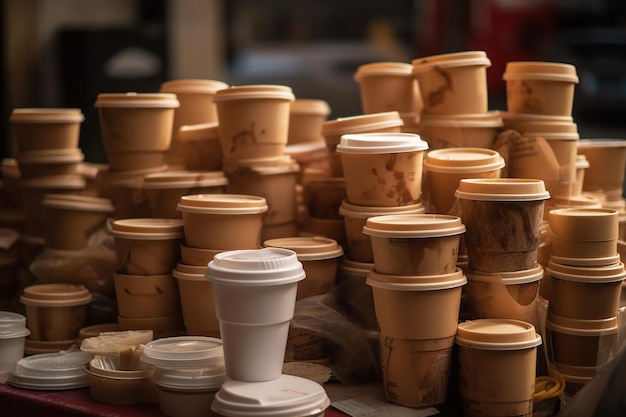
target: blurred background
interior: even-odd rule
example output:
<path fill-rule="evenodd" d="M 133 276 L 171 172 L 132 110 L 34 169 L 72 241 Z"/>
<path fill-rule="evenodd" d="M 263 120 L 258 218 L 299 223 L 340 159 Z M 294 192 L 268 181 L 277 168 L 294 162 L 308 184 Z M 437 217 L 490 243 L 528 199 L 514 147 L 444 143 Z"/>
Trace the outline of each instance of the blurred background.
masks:
<path fill-rule="evenodd" d="M 626 138 L 626 38 L 626 0 L 285 0 L 0 0 L 1 36 L 0 157 L 12 156 L 8 118 L 14 107 L 79 107 L 85 115 L 80 142 L 86 161 L 104 162 L 97 113 L 93 106 L 99 92 L 156 92 L 164 80 L 186 78 L 217 79 L 232 85 L 270 83 L 290 86 L 297 98 L 325 99 L 333 110 L 329 118 L 361 114 L 358 85 L 352 78 L 358 65 L 379 61 L 409 62 L 423 56 L 466 50 L 485 50 L 493 65 L 488 69 L 489 109 L 506 109 L 503 73 L 507 61 L 540 60 L 575 64 L 580 80 L 574 99 L 574 116 L 582 138 Z"/>

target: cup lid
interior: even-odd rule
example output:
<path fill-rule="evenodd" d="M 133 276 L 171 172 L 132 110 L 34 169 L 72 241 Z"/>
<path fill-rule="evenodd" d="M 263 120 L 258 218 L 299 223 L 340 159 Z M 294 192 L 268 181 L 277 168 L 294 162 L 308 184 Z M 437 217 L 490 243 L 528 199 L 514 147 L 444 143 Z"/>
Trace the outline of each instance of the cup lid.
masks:
<path fill-rule="evenodd" d="M 400 62 L 375 62 L 362 65 L 358 67 L 354 75 L 354 80 L 359 83 L 363 77 L 370 76 L 403 76 L 412 78 L 412 71 L 413 67 L 412 64 Z"/>
<path fill-rule="evenodd" d="M 229 182 L 222 171 L 166 171 L 148 174 L 143 179 L 143 189 L 166 189 L 189 188 L 221 186 L 225 185 Z"/>
<path fill-rule="evenodd" d="M 106 356 L 115 356 L 119 354 L 130 347 L 138 347 L 153 340 L 153 330 L 131 330 L 121 331 L 105 331 L 96 336 L 86 338 L 81 342 L 80 349 L 93 355 Z"/>
<path fill-rule="evenodd" d="M 165 368 L 155 367 L 151 379 L 157 385 L 161 387 L 177 390 L 202 390 L 217 391 L 227 379 L 224 366 L 211 366 L 213 367 L 191 368 Z"/>
<path fill-rule="evenodd" d="M 14 108 L 10 117 L 10 123 L 79 123 L 84 121 L 84 116 L 80 108 Z"/>
<path fill-rule="evenodd" d="M 578 141 L 580 137 L 578 131 L 572 132 L 564 132 L 542 131 L 532 131 L 526 128 L 523 133 L 523 137 L 539 137 L 543 138 L 548 141 L 557 140 Z"/>
<path fill-rule="evenodd" d="M 617 239 L 619 234 L 619 215 L 618 210 L 603 208 L 568 207 L 570 208 L 559 208 L 551 210 L 548 213 L 551 235 L 564 239 L 582 241 L 602 241 L 606 240 Z"/>
<path fill-rule="evenodd" d="M 72 351 L 68 352 L 61 352 L 37 354 L 23 358 L 17 361 L 15 369 L 9 378 L 8 383 L 13 386 L 21 388 L 41 390 L 62 390 L 80 388 L 89 386 L 89 375 L 85 372 L 84 368 L 92 358 L 90 354 L 80 351 Z"/>
<path fill-rule="evenodd" d="M 348 257 L 343 257 L 341 260 L 339 265 L 342 269 L 357 270 L 365 272 L 367 275 L 367 272 L 374 269 L 374 263 L 361 262 L 352 260 L 347 258 Z"/>
<path fill-rule="evenodd" d="M 50 149 L 19 152 L 16 157 L 18 164 L 51 164 L 76 163 L 84 161 L 84 155 L 80 149 L 76 148 L 72 148 L 68 149 Z"/>
<path fill-rule="evenodd" d="M 31 333 L 26 327 L 26 317 L 17 313 L 6 311 L 0 311 L 0 340 L 5 339 L 23 337 L 27 336 Z"/>
<path fill-rule="evenodd" d="M 576 74 L 576 67 L 570 64 L 549 62 L 529 61 L 508 61 L 503 74 L 503 80 L 523 79 L 536 80 L 548 80 L 570 82 L 578 84 L 579 80 Z"/>
<path fill-rule="evenodd" d="M 626 276 L 623 262 L 618 262 L 609 265 L 595 266 L 577 266 L 558 264 L 551 257 L 546 267 L 546 273 L 551 277 L 567 281 L 587 283 L 607 283 L 623 281 Z"/>
<path fill-rule="evenodd" d="M 597 198 L 591 195 L 587 194 L 581 194 L 583 195 L 566 197 L 552 196 L 547 203 L 551 206 L 558 208 L 583 207 L 588 208 L 603 208 L 601 201 Z"/>
<path fill-rule="evenodd" d="M 54 176 L 33 178 L 21 180 L 19 184 L 22 187 L 43 189 L 74 190 L 82 189 L 85 187 L 86 183 L 85 179 L 79 175 L 56 175 Z"/>
<path fill-rule="evenodd" d="M 205 274 L 207 267 L 206 265 L 202 266 L 196 265 L 186 265 L 179 263 L 172 271 L 172 276 L 175 278 L 190 281 L 205 281 Z"/>
<path fill-rule="evenodd" d="M 424 161 L 424 166 L 426 170 L 431 172 L 452 173 L 469 173 L 489 171 L 499 169 L 505 167 L 505 160 L 497 151 L 485 148 L 463 147 L 457 148 L 445 148 L 432 150 L 428 152 Z"/>
<path fill-rule="evenodd" d="M 426 209 L 422 201 L 412 204 L 401 206 L 391 206 L 387 207 L 381 206 L 362 206 L 349 203 L 345 198 L 339 208 L 339 214 L 343 216 L 348 216 L 354 218 L 366 219 L 371 217 L 388 215 L 411 214 L 420 214 L 425 213 Z"/>
<path fill-rule="evenodd" d="M 115 238 L 134 239 L 151 239 L 155 240 L 178 239 L 184 237 L 184 224 L 182 219 L 150 218 L 131 218 L 127 219 L 121 219 L 115 220 L 109 223 L 109 231 Z"/>
<path fill-rule="evenodd" d="M 515 121 L 531 123 L 538 122 L 544 124 L 561 123 L 565 124 L 569 124 L 573 123 L 573 117 L 564 115 L 548 115 L 532 113 L 525 113 L 509 112 L 500 110 L 499 113 L 505 125 L 507 121 Z"/>
<path fill-rule="evenodd" d="M 422 140 L 419 134 L 411 133 L 382 132 L 380 133 L 355 133 L 342 135 L 336 150 L 340 153 L 367 154 L 392 153 L 423 151 L 428 149 L 428 143 Z"/>
<path fill-rule="evenodd" d="M 468 179 L 460 179 L 459 186 L 455 193 L 456 198 L 486 201 L 528 201 L 545 200 L 550 198 L 550 193 L 546 190 L 544 181 L 537 179 L 511 178 L 472 178 Z"/>
<path fill-rule="evenodd" d="M 578 143 L 578 148 L 583 151 L 589 148 L 617 148 L 626 147 L 626 139 L 605 139 L 600 138 L 596 139 L 581 139 Z"/>
<path fill-rule="evenodd" d="M 87 304 L 92 301 L 92 294 L 85 286 L 76 284 L 54 283 L 48 284 L 36 284 L 24 288 L 20 298 L 20 302 L 27 305 L 46 307 L 63 306 L 75 306 Z"/>
<path fill-rule="evenodd" d="M 582 154 L 577 154 L 576 161 L 576 169 L 585 169 L 590 167 L 590 164 L 586 157 L 586 155 Z"/>
<path fill-rule="evenodd" d="M 76 339 L 63 340 L 59 341 L 47 341 L 33 340 L 27 337 L 25 341 L 24 352 L 26 355 L 30 355 L 46 353 L 55 353 L 73 348 L 76 343 Z"/>
<path fill-rule="evenodd" d="M 177 206 L 177 210 L 183 212 L 205 214 L 255 214 L 264 213 L 269 209 L 265 198 L 259 196 L 236 194 L 197 194 L 193 195 L 182 196 Z"/>
<path fill-rule="evenodd" d="M 264 247 L 275 247 L 289 249 L 296 252 L 298 260 L 303 261 L 310 261 L 336 258 L 342 256 L 344 252 L 341 246 L 333 239 L 317 236 L 300 236 L 296 237 L 289 237 L 270 239 L 263 242 Z"/>
<path fill-rule="evenodd" d="M 217 91 L 214 98 L 214 102 L 218 102 L 228 100 L 257 99 L 279 99 L 283 100 L 294 101 L 295 97 L 290 87 L 281 85 L 243 85 L 239 86 L 233 86 Z"/>
<path fill-rule="evenodd" d="M 178 108 L 180 104 L 175 94 L 167 93 L 144 93 L 129 92 L 125 93 L 102 93 L 98 94 L 97 99 L 95 103 L 95 107 L 133 108 Z"/>
<path fill-rule="evenodd" d="M 300 171 L 300 166 L 291 156 L 286 154 L 276 157 L 241 159 L 232 161 L 228 161 L 223 164 L 223 170 L 228 174 L 235 174 L 250 175 L 254 174 L 261 175 L 287 174 L 292 173 L 296 173 Z"/>
<path fill-rule="evenodd" d="M 364 234 L 372 236 L 394 238 L 426 238 L 456 235 L 464 233 L 466 229 L 460 217 L 451 215 L 437 214 L 399 214 L 395 215 L 376 216 L 368 218 L 363 229 Z"/>
<path fill-rule="evenodd" d="M 143 182 L 143 178 L 147 175 L 153 173 L 166 171 L 168 169 L 168 165 L 163 165 L 159 167 L 139 170 L 119 171 L 113 171 L 106 169 L 100 170 L 96 176 L 96 180 L 99 184 L 109 186 L 115 185 L 120 186 L 132 186 L 139 185 Z"/>
<path fill-rule="evenodd" d="M 548 312 L 546 323 L 546 328 L 554 330 L 561 333 L 584 336 L 598 335 L 616 333 L 618 329 L 618 319 L 616 315 L 608 318 L 588 320 L 571 319 Z"/>
<path fill-rule="evenodd" d="M 358 115 L 338 118 L 333 120 L 328 120 L 322 123 L 322 136 L 341 135 L 351 133 L 367 132 L 372 131 L 395 127 L 399 127 L 403 126 L 403 121 L 398 111 L 392 111 L 390 112 L 384 112 Z"/>
<path fill-rule="evenodd" d="M 241 417 L 265 416 L 269 417 L 318 416 L 330 405 L 330 401 L 323 387 L 318 383 L 301 377 L 284 374 L 273 380 L 261 382 L 248 382 L 232 380 L 226 380 L 216 395 L 211 407 L 212 411 L 222 416 Z"/>
<path fill-rule="evenodd" d="M 533 348 L 541 344 L 541 336 L 536 333 L 535 327 L 531 324 L 523 321 L 510 319 L 479 319 L 475 320 L 470 320 L 459 323 L 455 342 L 459 345 L 477 349 L 490 350 L 512 350 Z"/>
<path fill-rule="evenodd" d="M 228 87 L 227 83 L 218 80 L 204 79 L 177 79 L 163 82 L 160 87 L 160 93 L 190 93 L 209 94 L 213 94 L 217 91 Z"/>
<path fill-rule="evenodd" d="M 379 273 L 373 269 L 369 270 L 366 284 L 376 288 L 398 291 L 427 291 L 451 289 L 463 286 L 467 283 L 467 279 L 463 271 L 457 267 L 453 273 L 434 275 L 392 275 Z"/>
<path fill-rule="evenodd" d="M 52 193 L 46 194 L 41 204 L 46 207 L 67 210 L 101 212 L 108 213 L 113 212 L 114 208 L 112 203 L 109 199 L 86 195 L 66 194 L 57 194 Z"/>
<path fill-rule="evenodd" d="M 330 114 L 330 108 L 328 102 L 324 100 L 314 99 L 305 99 L 299 98 L 290 103 L 290 114 L 310 114 L 315 115 L 326 116 Z"/>
<path fill-rule="evenodd" d="M 208 140 L 214 140 L 219 142 L 219 123 L 215 122 L 210 122 L 206 123 L 194 124 L 180 126 L 176 138 L 181 141 Z"/>
<path fill-rule="evenodd" d="M 435 67 L 440 68 L 445 68 L 463 66 L 482 66 L 489 67 L 491 66 L 491 62 L 484 51 L 465 51 L 461 52 L 458 52 L 434 55 L 415 59 L 411 61 L 413 68 L 413 74 L 430 70 Z"/>
<path fill-rule="evenodd" d="M 419 122 L 421 126 L 425 126 L 446 127 L 450 128 L 454 127 L 461 128 L 498 128 L 503 126 L 503 123 L 500 112 L 496 111 L 490 111 L 485 113 L 469 114 L 441 115 L 422 115 Z"/>
<path fill-rule="evenodd" d="M 530 283 L 540 281 L 544 276 L 544 268 L 539 264 L 534 267 L 534 268 L 522 270 L 503 272 L 487 272 L 467 270 L 465 271 L 469 281 L 478 281 L 501 280 L 506 285 L 512 285 Z"/>
<path fill-rule="evenodd" d="M 557 264 L 575 266 L 581 266 L 586 267 L 611 265 L 616 263 L 620 261 L 620 257 L 619 253 L 614 254 L 616 255 L 606 257 L 590 258 L 575 258 L 563 257 L 552 255 L 550 257 L 551 260 Z"/>
<path fill-rule="evenodd" d="M 202 336 L 178 336 L 174 337 L 160 338 L 145 344 L 141 357 L 141 361 L 147 364 L 157 367 L 178 367 L 195 368 L 202 367 L 223 366 L 224 362 L 224 355 L 222 341 L 217 338 Z"/>
<path fill-rule="evenodd" d="M 210 281 L 245 286 L 258 286 L 287 284 L 300 281 L 305 278 L 305 273 L 302 265 L 294 251 L 289 249 L 268 247 L 268 248 L 228 251 L 219 253 L 209 262 L 205 277 Z"/>

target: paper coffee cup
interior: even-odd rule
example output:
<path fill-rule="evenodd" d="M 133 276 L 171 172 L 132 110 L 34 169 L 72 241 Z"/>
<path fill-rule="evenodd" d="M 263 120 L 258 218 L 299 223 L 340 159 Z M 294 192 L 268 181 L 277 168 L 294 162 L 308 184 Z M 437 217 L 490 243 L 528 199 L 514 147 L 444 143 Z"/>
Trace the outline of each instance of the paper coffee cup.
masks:
<path fill-rule="evenodd" d="M 63 175 L 74 175 L 78 174 L 78 167 L 83 161 L 85 156 L 79 148 L 70 148 L 68 149 L 49 149 L 20 152 L 16 154 L 16 160 L 18 164 L 20 172 L 20 177 L 24 179 Z"/>
<path fill-rule="evenodd" d="M 179 158 L 186 169 L 193 171 L 213 171 L 221 169 L 223 161 L 223 152 L 221 142 L 219 136 L 219 126 L 217 122 L 182 125 L 175 135 L 176 141 L 174 142 L 178 148 Z M 175 158 L 171 155 L 170 158 Z M 172 153 L 171 147 L 170 152 Z"/>
<path fill-rule="evenodd" d="M 17 152 L 24 152 L 48 149 L 68 149 L 77 148 L 79 143 L 80 125 L 84 120 L 84 116 L 80 108 L 14 108 L 11 113 L 9 120 L 13 136 L 13 142 Z"/>
<path fill-rule="evenodd" d="M 130 319 L 139 318 L 146 318 L 166 316 L 180 314 L 180 299 L 176 280 L 170 274 L 158 275 L 134 275 L 124 274 L 116 272 L 113 276 L 118 310 L 119 315 Z"/>
<path fill-rule="evenodd" d="M 431 149 L 439 149 L 453 147 L 465 147 L 492 148 L 500 131 L 502 130 L 502 121 L 499 112 L 493 111 L 476 114 L 447 114 L 441 115 L 423 114 L 419 122 L 420 133 L 428 143 Z"/>
<path fill-rule="evenodd" d="M 421 112 L 422 106 L 419 86 L 412 74 L 413 67 L 410 63 L 396 62 L 376 62 L 365 64 L 358 67 L 354 75 L 354 79 L 359 85 L 361 107 L 364 114 L 392 111 L 397 111 L 401 113 L 416 112 Z"/>
<path fill-rule="evenodd" d="M 185 329 L 188 335 L 219 337 L 219 323 L 216 315 L 212 283 L 203 278 L 206 271 L 206 265 L 193 267 L 187 265 L 179 264 L 172 270 L 172 276 L 177 279 L 180 301 Z"/>
<path fill-rule="evenodd" d="M 322 125 L 331 111 L 328 102 L 318 99 L 296 99 L 290 104 L 288 134 L 288 145 L 308 143 L 319 143 L 323 144 L 324 140 L 321 133 Z"/>
<path fill-rule="evenodd" d="M 607 191 L 619 189 L 621 190 L 623 186 L 626 163 L 626 140 L 614 139 L 584 139 L 579 141 L 578 153 L 584 155 L 589 162 L 589 167 L 585 172 L 585 179 L 583 185 L 583 191 Z"/>

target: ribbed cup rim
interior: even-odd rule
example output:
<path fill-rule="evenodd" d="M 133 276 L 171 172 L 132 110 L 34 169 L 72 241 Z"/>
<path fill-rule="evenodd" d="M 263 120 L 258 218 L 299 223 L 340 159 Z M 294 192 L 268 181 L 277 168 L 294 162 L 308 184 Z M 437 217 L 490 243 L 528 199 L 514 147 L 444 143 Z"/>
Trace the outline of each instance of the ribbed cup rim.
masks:
<path fill-rule="evenodd" d="M 364 64 L 358 67 L 354 75 L 354 80 L 359 83 L 364 77 L 375 76 L 396 76 L 412 78 L 412 73 L 413 65 L 409 63 L 399 62 L 375 62 Z"/>
<path fill-rule="evenodd" d="M 371 217 L 388 215 L 407 214 L 423 214 L 426 210 L 422 201 L 412 204 L 401 206 L 391 206 L 387 207 L 383 206 L 362 206 L 349 203 L 345 198 L 339 208 L 339 214 L 346 217 L 366 219 Z"/>
<path fill-rule="evenodd" d="M 351 133 L 367 132 L 370 131 L 403 126 L 404 123 L 398 111 L 392 111 L 390 112 L 384 112 L 342 117 L 332 120 L 325 121 L 322 125 L 322 136 L 341 135 Z"/>
<path fill-rule="evenodd" d="M 237 194 L 197 194 L 193 195 L 182 196 L 177 206 L 177 210 L 182 212 L 202 214 L 204 213 L 213 214 L 257 214 L 264 213 L 269 209 L 265 197 Z"/>
<path fill-rule="evenodd" d="M 189 188 L 216 186 L 222 186 L 227 184 L 228 180 L 222 171 L 165 171 L 156 173 L 149 174 L 143 177 L 143 182 L 142 187 L 145 189 L 166 189 Z"/>
<path fill-rule="evenodd" d="M 295 97 L 290 87 L 282 85 L 261 85 L 249 85 L 233 86 L 217 91 L 214 97 L 214 102 L 218 103 L 222 101 L 233 100 L 258 99 L 277 99 L 289 101 L 294 101 Z"/>
<path fill-rule="evenodd" d="M 412 133 L 381 132 L 379 133 L 363 133 L 345 134 L 341 136 L 340 142 L 336 149 L 337 152 L 345 154 L 379 154 L 413 152 L 424 151 L 428 149 L 428 143 L 422 140 L 419 134 Z"/>
<path fill-rule="evenodd" d="M 505 160 L 497 151 L 484 148 L 463 147 L 457 148 L 448 148 L 436 149 L 428 152 L 424 161 L 424 166 L 427 171 L 445 173 L 468 173 L 489 171 L 503 168 L 505 165 Z"/>
<path fill-rule="evenodd" d="M 534 268 L 523 270 L 504 272 L 487 272 L 468 270 L 465 272 L 469 281 L 486 281 L 501 280 L 504 285 L 516 285 L 530 283 L 540 281 L 544 276 L 544 268 L 539 264 L 534 267 Z"/>
<path fill-rule="evenodd" d="M 567 281 L 586 283 L 610 283 L 623 281 L 626 276 L 623 262 L 617 262 L 611 265 L 599 266 L 576 266 L 559 264 L 550 259 L 546 267 L 546 273 L 551 277 Z"/>
<path fill-rule="evenodd" d="M 511 319 L 477 319 L 462 322 L 458 324 L 455 343 L 461 346 L 484 350 L 494 350 L 498 351 L 509 350 L 516 350 L 534 348 L 541 344 L 541 336 L 536 333 L 535 327 L 531 324 L 523 321 Z"/>
<path fill-rule="evenodd" d="M 115 238 L 119 238 L 141 240 L 145 239 L 150 240 L 156 240 L 179 239 L 184 236 L 184 224 L 182 219 L 150 218 L 130 218 L 128 219 L 118 219 L 109 223 L 109 231 Z"/>
<path fill-rule="evenodd" d="M 368 218 L 363 229 L 364 234 L 377 237 L 396 238 L 427 238 L 451 236 L 462 234 L 466 231 L 466 227 L 462 222 L 461 218 L 457 216 L 441 214 L 399 214 L 395 215 L 376 216 Z"/>
<path fill-rule="evenodd" d="M 480 66 L 489 67 L 491 66 L 491 62 L 484 51 L 464 51 L 462 52 L 458 52 L 434 55 L 415 59 L 411 61 L 413 68 L 413 74 L 428 71 L 435 67 L 442 68 L 446 68 L 466 66 Z"/>
<path fill-rule="evenodd" d="M 454 272 L 446 274 L 434 275 L 393 275 L 378 273 L 375 268 L 368 271 L 367 275 L 366 284 L 372 287 L 386 290 L 401 291 L 431 291 L 452 289 L 460 287 L 467 283 L 467 279 L 463 272 L 460 268 L 456 268 Z"/>
<path fill-rule="evenodd" d="M 544 181 L 537 179 L 511 178 L 471 178 L 469 179 L 461 179 L 459 183 L 459 187 L 455 192 L 456 197 L 462 199 L 468 199 L 484 201 L 530 201 L 545 200 L 550 198 L 550 193 L 546 190 Z"/>

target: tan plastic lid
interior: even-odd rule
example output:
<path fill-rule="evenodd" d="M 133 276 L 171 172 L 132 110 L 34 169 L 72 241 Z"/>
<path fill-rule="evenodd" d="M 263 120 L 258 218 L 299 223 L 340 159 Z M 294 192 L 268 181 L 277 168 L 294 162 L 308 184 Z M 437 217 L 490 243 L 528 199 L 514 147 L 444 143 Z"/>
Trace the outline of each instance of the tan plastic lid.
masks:
<path fill-rule="evenodd" d="M 576 73 L 576 66 L 569 64 L 548 62 L 522 61 L 511 61 L 506 64 L 503 80 L 523 79 L 534 80 L 541 80 L 560 81 L 578 83 L 579 79 Z"/>
<path fill-rule="evenodd" d="M 546 323 L 546 328 L 560 333 L 581 336 L 595 336 L 618 333 L 618 321 L 617 316 L 602 319 L 590 320 L 580 320 L 562 317 L 548 312 Z"/>
<path fill-rule="evenodd" d="M 208 266 L 183 265 L 179 263 L 172 271 L 172 276 L 175 278 L 188 281 L 206 281 L 204 275 Z"/>
<path fill-rule="evenodd" d="M 26 305 L 46 307 L 65 306 L 75 306 L 87 304 L 92 301 L 92 296 L 88 289 L 82 285 L 55 283 L 53 284 L 38 284 L 25 287 L 20 298 L 20 302 Z"/>
<path fill-rule="evenodd" d="M 209 123 L 204 123 L 188 125 L 184 125 L 180 127 L 176 137 L 179 140 L 183 141 L 206 140 L 219 140 L 219 122 L 207 122 Z"/>
<path fill-rule="evenodd" d="M 362 206 L 348 203 L 344 198 L 339 209 L 339 214 L 346 217 L 366 219 L 372 217 L 389 215 L 412 214 L 422 214 L 426 211 L 425 207 L 421 201 L 417 203 L 401 206 L 392 206 L 388 207 L 378 206 Z"/>
<path fill-rule="evenodd" d="M 466 227 L 462 222 L 460 217 L 456 216 L 440 214 L 400 214 L 396 215 L 377 216 L 368 218 L 362 232 L 367 235 L 374 236 L 392 238 L 427 238 L 448 236 L 461 234 L 466 231 Z"/>
<path fill-rule="evenodd" d="M 623 262 L 617 262 L 613 264 L 601 266 L 576 266 L 559 264 L 550 259 L 546 268 L 546 274 L 554 278 L 569 281 L 587 283 L 607 283 L 623 281 L 626 276 Z"/>
<path fill-rule="evenodd" d="M 372 287 L 389 290 L 406 291 L 429 291 L 451 289 L 466 285 L 467 279 L 463 272 L 460 268 L 456 268 L 455 272 L 447 274 L 435 275 L 428 276 L 424 275 L 392 275 L 377 273 L 374 268 L 369 271 L 366 283 Z"/>
<path fill-rule="evenodd" d="M 513 350 L 533 348 L 541 344 L 541 336 L 536 333 L 535 327 L 531 324 L 523 321 L 510 319 L 478 319 L 466 321 L 459 323 L 455 342 L 459 345 L 467 347 L 485 350 Z"/>
<path fill-rule="evenodd" d="M 604 208 L 590 208 L 570 207 L 550 210 L 548 216 L 551 232 L 560 238 L 569 240 L 598 241 L 604 241 L 619 238 L 619 214 L 616 210 Z"/>
<path fill-rule="evenodd" d="M 310 114 L 315 115 L 326 116 L 330 114 L 330 108 L 328 102 L 323 100 L 315 99 L 295 99 L 290 105 L 290 114 Z"/>
<path fill-rule="evenodd" d="M 586 148 L 605 148 L 622 147 L 626 147 L 626 140 L 618 139 L 603 139 L 599 138 L 597 139 L 581 139 L 578 144 L 578 148 L 583 148 L 583 150 Z"/>
<path fill-rule="evenodd" d="M 42 202 L 43 206 L 57 209 L 66 210 L 100 212 L 108 213 L 113 212 L 114 208 L 112 203 L 109 199 L 92 196 L 68 194 L 46 194 Z"/>
<path fill-rule="evenodd" d="M 604 266 L 614 264 L 620 261 L 620 257 L 619 253 L 614 254 L 616 255 L 606 257 L 590 258 L 573 258 L 563 257 L 552 255 L 550 256 L 550 260 L 557 264 L 575 266 L 589 267 L 598 266 Z"/>
<path fill-rule="evenodd" d="M 516 121 L 528 122 L 530 123 L 537 122 L 545 124 L 558 123 L 563 123 L 568 124 L 573 123 L 573 116 L 555 115 L 547 115 L 531 113 L 525 113 L 509 112 L 500 110 L 499 112 L 500 116 L 505 123 L 507 120 Z"/>
<path fill-rule="evenodd" d="M 228 161 L 223 164 L 223 170 L 228 173 L 247 174 L 272 175 L 276 174 L 295 173 L 300 171 L 300 166 L 290 155 L 282 155 L 277 157 L 257 158 L 241 159 L 228 162 Z"/>
<path fill-rule="evenodd" d="M 500 112 L 496 111 L 490 111 L 486 113 L 470 114 L 438 115 L 422 114 L 419 124 L 422 126 L 426 126 L 454 128 L 498 128 L 503 126 L 503 123 Z"/>
<path fill-rule="evenodd" d="M 142 93 L 130 92 L 126 93 L 99 93 L 94 107 L 141 108 L 178 108 L 180 104 L 175 94 L 167 93 Z"/>
<path fill-rule="evenodd" d="M 21 187 L 48 189 L 58 189 L 76 190 L 83 189 L 86 185 L 86 181 L 82 176 L 76 175 L 60 175 L 58 176 L 41 177 L 22 180 L 19 183 Z"/>
<path fill-rule="evenodd" d="M 84 116 L 81 109 L 75 108 L 14 108 L 10 117 L 10 123 L 80 123 L 84 121 Z"/>
<path fill-rule="evenodd" d="M 71 148 L 69 149 L 60 149 L 40 150 L 20 152 L 16 155 L 17 164 L 53 164 L 76 163 L 84 161 L 84 155 L 80 149 L 76 148 Z"/>
<path fill-rule="evenodd" d="M 216 187 L 225 185 L 229 182 L 222 171 L 166 171 L 146 175 L 143 179 L 143 189 L 174 189 L 183 188 L 206 187 Z"/>
<path fill-rule="evenodd" d="M 191 213 L 224 214 L 255 214 L 264 213 L 269 209 L 265 198 L 259 196 L 236 194 L 197 194 L 193 195 L 182 196 L 177 207 L 178 211 Z"/>
<path fill-rule="evenodd" d="M 361 272 L 365 272 L 365 275 L 367 275 L 367 272 L 374 269 L 374 263 L 360 262 L 349 259 L 347 257 L 343 257 L 340 262 L 340 267 L 345 270 L 357 271 Z"/>
<path fill-rule="evenodd" d="M 555 131 L 531 131 L 527 129 L 523 132 L 523 136 L 528 137 L 540 137 L 546 140 L 565 140 L 578 141 L 580 137 L 577 131 L 572 132 L 562 131 L 561 132 Z"/>
<path fill-rule="evenodd" d="M 576 169 L 585 169 L 590 167 L 590 164 L 586 157 L 586 155 L 582 154 L 578 154 L 576 158 Z"/>
<path fill-rule="evenodd" d="M 589 208 L 602 208 L 602 204 L 599 199 L 591 195 L 587 194 L 583 194 L 579 196 L 562 197 L 556 196 L 551 197 L 549 201 L 549 206 L 557 208 L 568 208 L 572 207 Z"/>
<path fill-rule="evenodd" d="M 363 77 L 370 76 L 403 76 L 411 78 L 413 68 L 412 64 L 400 62 L 375 62 L 362 65 L 358 67 L 354 75 L 354 80 L 359 83 Z"/>
<path fill-rule="evenodd" d="M 295 97 L 290 87 L 281 85 L 243 85 L 241 86 L 232 86 L 228 88 L 217 91 L 214 98 L 214 102 L 218 102 L 228 100 L 259 99 L 279 99 L 283 100 L 294 101 Z"/>
<path fill-rule="evenodd" d="M 124 171 L 111 171 L 107 169 L 101 170 L 97 173 L 96 181 L 103 185 L 111 186 L 112 185 L 124 186 L 135 185 L 139 185 L 143 182 L 143 178 L 147 175 L 153 173 L 166 171 L 168 169 L 168 165 L 161 165 L 163 166 L 148 169 Z"/>
<path fill-rule="evenodd" d="M 400 115 L 396 110 L 389 112 L 385 112 L 366 114 L 339 118 L 332 120 L 325 121 L 322 125 L 322 136 L 342 135 L 349 133 L 355 133 L 372 131 L 389 128 L 403 126 L 403 121 Z"/>
<path fill-rule="evenodd" d="M 459 186 L 455 193 L 456 198 L 486 201 L 528 201 L 545 200 L 551 197 L 548 191 L 546 191 L 545 184 L 542 180 L 536 179 L 510 178 L 474 178 L 470 179 L 460 179 Z"/>
<path fill-rule="evenodd" d="M 228 87 L 228 84 L 222 81 L 206 79 L 178 79 L 176 80 L 170 80 L 162 83 L 159 91 L 162 93 L 188 93 L 209 94 L 213 94 L 217 91 Z"/>
<path fill-rule="evenodd" d="M 463 51 L 465 52 L 460 52 L 441 54 L 419 58 L 412 61 L 413 73 L 428 71 L 435 68 L 446 68 L 464 66 L 482 66 L 489 67 L 491 66 L 491 62 L 484 51 Z"/>
<path fill-rule="evenodd" d="M 539 264 L 531 269 L 506 272 L 486 272 L 465 270 L 469 281 L 486 281 L 501 280 L 506 285 L 515 285 L 535 282 L 541 280 L 545 274 L 542 266 Z"/>
<path fill-rule="evenodd" d="M 179 272 L 190 274 L 203 274 L 206 270 L 207 266 L 205 265 L 189 265 L 181 263 L 177 263 L 175 269 Z M 218 252 L 216 251 L 216 253 L 220 253 Z"/>
<path fill-rule="evenodd" d="M 340 142 L 336 149 L 338 153 L 361 154 L 400 153 L 405 152 L 424 151 L 428 149 L 428 143 L 422 140 L 419 134 L 412 133 L 379 132 L 381 133 L 360 133 L 346 134 L 341 136 Z"/>
<path fill-rule="evenodd" d="M 276 247 L 290 249 L 296 252 L 298 260 L 303 261 L 309 261 L 330 259 L 342 256 L 344 252 L 341 246 L 333 239 L 315 236 L 311 237 L 304 236 L 300 237 L 289 237 L 270 239 L 263 242 L 264 247 Z"/>
<path fill-rule="evenodd" d="M 505 160 L 497 151 L 485 148 L 460 147 L 458 148 L 445 148 L 429 151 L 424 161 L 424 166 L 426 170 L 431 172 L 452 173 L 469 173 L 489 171 L 503 168 L 505 165 Z"/>
<path fill-rule="evenodd" d="M 129 219 L 121 219 L 115 220 L 109 224 L 109 231 L 114 237 L 128 239 L 146 239 L 161 240 L 182 238 L 184 234 L 183 219 L 147 218 L 131 218 Z"/>

